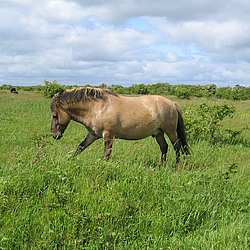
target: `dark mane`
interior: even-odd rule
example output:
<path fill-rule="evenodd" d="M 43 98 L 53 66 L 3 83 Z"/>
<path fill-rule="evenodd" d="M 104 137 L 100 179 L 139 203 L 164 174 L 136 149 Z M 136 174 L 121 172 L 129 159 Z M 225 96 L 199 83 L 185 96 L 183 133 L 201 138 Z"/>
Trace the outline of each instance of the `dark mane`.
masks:
<path fill-rule="evenodd" d="M 60 101 L 60 103 L 65 104 L 70 104 L 87 101 L 91 100 L 95 101 L 102 100 L 107 101 L 108 97 L 108 95 L 118 96 L 117 94 L 110 90 L 104 89 L 95 88 L 87 87 L 83 87 L 81 88 L 77 88 L 70 90 L 66 90 L 63 94 L 59 95 L 55 95 L 53 99 L 56 99 Z"/>

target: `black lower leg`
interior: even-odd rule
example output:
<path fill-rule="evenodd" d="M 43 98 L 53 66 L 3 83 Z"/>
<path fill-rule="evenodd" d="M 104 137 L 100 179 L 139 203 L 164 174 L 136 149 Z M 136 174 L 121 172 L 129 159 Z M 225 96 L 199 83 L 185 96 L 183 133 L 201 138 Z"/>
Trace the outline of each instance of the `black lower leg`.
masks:
<path fill-rule="evenodd" d="M 176 153 L 176 163 L 178 164 L 180 160 L 180 154 L 181 146 L 179 138 L 174 144 L 174 148 Z"/>
<path fill-rule="evenodd" d="M 161 160 L 162 162 L 166 161 L 166 157 L 168 149 L 168 143 L 167 145 L 166 141 L 164 137 L 164 134 L 163 133 L 161 134 L 156 135 L 156 139 L 158 144 L 159 144 L 162 154 Z"/>
<path fill-rule="evenodd" d="M 76 153 L 75 151 L 75 155 L 78 155 L 79 154 L 84 150 L 91 144 L 96 140 L 100 138 L 96 136 L 89 133 L 86 138 L 85 138 L 83 142 L 81 142 L 77 148 Z"/>

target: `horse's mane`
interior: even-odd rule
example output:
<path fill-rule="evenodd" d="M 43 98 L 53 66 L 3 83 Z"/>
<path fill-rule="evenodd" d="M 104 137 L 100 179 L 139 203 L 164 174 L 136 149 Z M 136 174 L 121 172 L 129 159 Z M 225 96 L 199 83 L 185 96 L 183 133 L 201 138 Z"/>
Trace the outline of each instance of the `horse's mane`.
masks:
<path fill-rule="evenodd" d="M 117 94 L 110 90 L 97 88 L 85 87 L 80 87 L 82 88 L 77 88 L 70 90 L 66 90 L 62 95 L 56 94 L 53 99 L 56 99 L 61 102 L 59 103 L 66 104 L 72 104 L 80 102 L 90 101 L 91 100 L 95 101 L 102 100 L 107 101 L 108 97 L 108 95 L 118 96 Z"/>

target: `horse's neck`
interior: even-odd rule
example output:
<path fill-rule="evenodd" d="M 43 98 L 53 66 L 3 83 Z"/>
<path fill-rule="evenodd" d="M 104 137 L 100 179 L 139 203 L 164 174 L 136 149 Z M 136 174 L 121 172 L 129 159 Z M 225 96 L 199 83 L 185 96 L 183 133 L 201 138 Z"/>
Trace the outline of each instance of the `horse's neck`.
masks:
<path fill-rule="evenodd" d="M 83 103 L 78 103 L 71 105 L 68 106 L 67 109 L 71 116 L 74 121 L 81 123 L 85 125 L 86 125 L 87 122 L 86 121 L 93 111 L 93 103 L 89 102 L 85 102 Z"/>

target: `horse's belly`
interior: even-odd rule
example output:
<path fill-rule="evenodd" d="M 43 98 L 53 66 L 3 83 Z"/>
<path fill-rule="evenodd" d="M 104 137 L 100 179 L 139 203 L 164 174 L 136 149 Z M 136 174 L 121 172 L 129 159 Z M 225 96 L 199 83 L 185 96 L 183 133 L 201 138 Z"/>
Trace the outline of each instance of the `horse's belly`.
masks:
<path fill-rule="evenodd" d="M 155 127 L 156 126 L 150 126 L 136 125 L 138 126 L 134 126 L 127 128 L 122 128 L 119 130 L 117 130 L 116 137 L 122 139 L 133 140 L 137 140 L 145 138 L 152 135 L 157 135 L 161 131 L 160 129 Z"/>

